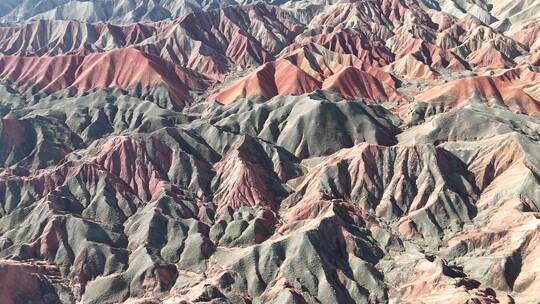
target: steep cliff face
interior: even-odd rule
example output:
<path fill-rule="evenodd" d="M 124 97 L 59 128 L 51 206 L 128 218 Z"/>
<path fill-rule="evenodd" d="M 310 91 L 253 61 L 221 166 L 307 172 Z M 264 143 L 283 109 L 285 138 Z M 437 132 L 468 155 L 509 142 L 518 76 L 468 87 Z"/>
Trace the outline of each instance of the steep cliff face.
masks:
<path fill-rule="evenodd" d="M 66 0 L 52 1 L 5 1 L 0 2 L 0 267 L 0 303 L 538 303 L 540 299 L 540 152 L 540 6 L 534 1 L 448 0 L 284 1 Z"/>

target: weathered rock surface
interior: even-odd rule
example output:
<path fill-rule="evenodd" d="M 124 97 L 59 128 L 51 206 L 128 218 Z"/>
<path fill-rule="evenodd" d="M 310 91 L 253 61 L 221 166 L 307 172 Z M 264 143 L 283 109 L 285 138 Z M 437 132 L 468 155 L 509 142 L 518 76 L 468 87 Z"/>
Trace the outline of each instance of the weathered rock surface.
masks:
<path fill-rule="evenodd" d="M 0 2 L 0 275 L 0 303 L 300 303 L 539 303 L 540 281 L 540 7 L 535 0 L 437 0 L 293 1 L 55 0 L 8 0 Z"/>

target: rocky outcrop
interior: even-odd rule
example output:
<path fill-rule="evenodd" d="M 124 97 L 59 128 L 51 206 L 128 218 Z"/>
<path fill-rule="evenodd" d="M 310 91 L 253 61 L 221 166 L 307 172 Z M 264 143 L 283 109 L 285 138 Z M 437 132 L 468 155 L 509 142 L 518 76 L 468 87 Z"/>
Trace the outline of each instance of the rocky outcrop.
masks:
<path fill-rule="evenodd" d="M 440 0 L 290 1 L 181 1 L 145 0 L 69 1 L 0 1 L 0 264 L 0 303 L 486 303 L 535 303 L 539 301 L 540 147 L 540 60 L 538 6 L 535 1 Z"/>

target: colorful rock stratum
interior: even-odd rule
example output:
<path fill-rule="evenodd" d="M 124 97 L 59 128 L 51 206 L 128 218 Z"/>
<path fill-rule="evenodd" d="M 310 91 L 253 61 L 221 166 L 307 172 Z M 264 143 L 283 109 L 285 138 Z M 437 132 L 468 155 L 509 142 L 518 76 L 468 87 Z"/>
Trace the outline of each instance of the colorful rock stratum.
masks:
<path fill-rule="evenodd" d="M 540 1 L 536 0 L 105 0 L 0 0 L 0 304 L 105 303 L 171 304 L 192 303 L 236 304 L 427 303 L 437 304 L 540 303 Z"/>

